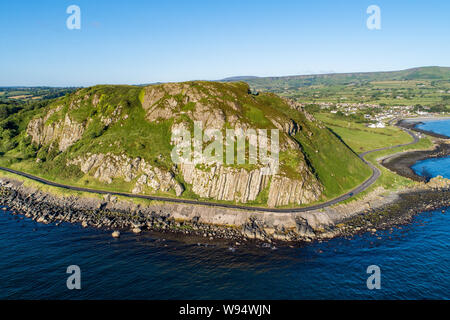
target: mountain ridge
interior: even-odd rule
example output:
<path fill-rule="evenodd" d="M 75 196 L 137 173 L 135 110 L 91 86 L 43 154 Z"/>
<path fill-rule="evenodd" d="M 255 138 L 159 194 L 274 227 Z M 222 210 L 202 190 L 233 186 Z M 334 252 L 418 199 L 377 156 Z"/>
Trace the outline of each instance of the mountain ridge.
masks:
<path fill-rule="evenodd" d="M 329 76 L 353 76 L 376 75 L 400 75 L 404 73 L 412 72 L 418 72 L 428 70 L 441 70 L 445 72 L 446 76 L 444 79 L 450 79 L 450 67 L 436 66 L 424 66 L 422 67 L 415 67 L 401 70 L 383 71 L 352 72 L 336 72 L 330 73 L 308 74 L 289 75 L 283 76 L 233 76 L 222 79 L 216 81 L 235 81 L 237 80 L 242 81 L 262 79 L 280 79 L 303 78 L 326 77 Z M 426 78 L 417 78 L 420 79 L 428 79 Z"/>

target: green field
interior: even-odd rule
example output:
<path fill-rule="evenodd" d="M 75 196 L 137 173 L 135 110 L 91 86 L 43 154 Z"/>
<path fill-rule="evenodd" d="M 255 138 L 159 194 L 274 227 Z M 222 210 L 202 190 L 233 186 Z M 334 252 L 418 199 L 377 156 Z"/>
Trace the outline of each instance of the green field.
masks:
<path fill-rule="evenodd" d="M 412 137 L 397 127 L 389 126 L 385 128 L 369 128 L 364 124 L 359 123 L 349 120 L 344 120 L 332 114 L 324 113 L 318 113 L 314 116 L 322 121 L 351 148 L 356 152 L 359 153 L 385 147 L 403 144 L 410 142 Z"/>
<path fill-rule="evenodd" d="M 423 67 L 400 71 L 386 72 L 310 75 L 278 77 L 248 78 L 243 80 L 249 83 L 254 90 L 268 91 L 306 103 L 332 102 L 337 103 L 361 103 L 387 105 L 407 105 L 446 106 L 450 107 L 450 67 Z"/>
<path fill-rule="evenodd" d="M 368 194 L 378 188 L 383 188 L 386 193 L 413 186 L 418 183 L 417 182 L 399 175 L 391 171 L 380 164 L 378 160 L 390 155 L 392 155 L 401 152 L 416 150 L 423 150 L 432 148 L 433 144 L 430 138 L 426 137 L 419 140 L 417 144 L 385 150 L 369 154 L 365 158 L 379 168 L 381 172 L 381 175 L 375 183 L 366 190 L 352 198 L 343 202 L 346 203 L 362 199 Z"/>
<path fill-rule="evenodd" d="M 390 106 L 399 105 L 417 105 L 432 106 L 444 104 L 448 105 L 450 94 L 449 82 L 445 81 L 379 81 L 377 82 L 370 82 L 358 85 L 351 84 L 310 87 L 302 87 L 295 90 L 287 90 L 281 93 L 284 96 L 296 99 L 305 103 L 333 102 L 334 103 L 360 103 L 386 105 Z"/>
<path fill-rule="evenodd" d="M 358 153 L 397 145 L 406 144 L 412 142 L 412 137 L 397 127 L 389 126 L 385 128 L 378 128 L 374 129 L 368 128 L 363 124 L 356 123 L 352 121 L 345 121 L 333 115 L 324 113 L 314 115 L 324 122 L 330 128 L 341 137 L 343 141 Z M 369 189 L 357 196 L 360 199 L 364 195 L 378 187 L 382 187 L 386 190 L 394 190 L 413 185 L 415 182 L 407 178 L 400 176 L 384 167 L 378 163 L 377 159 L 399 152 L 410 150 L 419 150 L 431 148 L 433 144 L 429 138 L 426 137 L 421 139 L 415 144 L 376 152 L 366 155 L 365 159 L 378 167 L 382 173 L 379 179 Z"/>
<path fill-rule="evenodd" d="M 54 87 L 0 87 L 0 104 L 10 102 L 30 102 L 38 100 L 43 100 L 52 99 L 63 96 L 76 90 L 76 88 Z"/>

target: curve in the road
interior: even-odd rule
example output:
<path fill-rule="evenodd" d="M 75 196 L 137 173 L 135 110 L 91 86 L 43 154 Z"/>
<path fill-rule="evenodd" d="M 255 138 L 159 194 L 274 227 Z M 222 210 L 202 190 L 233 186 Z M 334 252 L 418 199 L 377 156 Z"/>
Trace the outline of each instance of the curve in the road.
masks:
<path fill-rule="evenodd" d="M 100 194 L 108 194 L 133 198 L 137 198 L 167 202 L 188 204 L 237 209 L 252 211 L 259 211 L 285 213 L 294 212 L 306 212 L 325 208 L 331 206 L 348 199 L 370 187 L 378 178 L 381 174 L 380 170 L 375 166 L 364 159 L 367 154 L 380 151 L 414 144 L 419 141 L 418 137 L 411 131 L 405 128 L 399 127 L 404 131 L 411 135 L 415 141 L 405 144 L 397 145 L 373 150 L 362 153 L 358 156 L 372 169 L 372 174 L 370 178 L 354 189 L 334 199 L 318 204 L 310 206 L 297 208 L 273 208 L 255 207 L 239 205 L 215 203 L 211 202 L 155 196 L 130 194 L 129 193 L 98 190 L 61 184 L 44 179 L 27 173 L 4 167 L 0 167 L 1 170 L 22 176 L 41 183 L 52 186 L 77 191 Z"/>

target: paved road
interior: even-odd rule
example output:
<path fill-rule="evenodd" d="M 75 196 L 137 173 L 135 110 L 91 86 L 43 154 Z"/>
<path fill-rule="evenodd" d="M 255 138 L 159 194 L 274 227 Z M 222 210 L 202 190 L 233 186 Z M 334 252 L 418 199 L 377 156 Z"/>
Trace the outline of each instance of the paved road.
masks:
<path fill-rule="evenodd" d="M 210 202 L 184 199 L 163 197 L 131 194 L 122 192 L 115 192 L 78 187 L 61 184 L 43 179 L 39 177 L 19 171 L 4 167 L 0 167 L 1 170 L 16 174 L 39 182 L 48 185 L 71 190 L 91 193 L 104 194 L 108 194 L 133 198 L 138 198 L 176 203 L 199 205 L 203 205 L 213 207 L 240 209 L 250 211 L 260 211 L 286 213 L 287 212 L 304 212 L 316 210 L 328 207 L 348 199 L 365 190 L 369 187 L 377 180 L 381 173 L 379 169 L 364 159 L 367 154 L 375 152 L 413 144 L 417 143 L 419 140 L 417 136 L 411 131 L 405 128 L 400 128 L 409 134 L 413 137 L 414 141 L 406 144 L 377 149 L 365 152 L 358 156 L 372 169 L 372 174 L 370 178 L 351 191 L 332 200 L 312 206 L 296 208 L 286 208 L 280 209 L 274 208 L 254 207 L 239 205 L 214 203 Z"/>

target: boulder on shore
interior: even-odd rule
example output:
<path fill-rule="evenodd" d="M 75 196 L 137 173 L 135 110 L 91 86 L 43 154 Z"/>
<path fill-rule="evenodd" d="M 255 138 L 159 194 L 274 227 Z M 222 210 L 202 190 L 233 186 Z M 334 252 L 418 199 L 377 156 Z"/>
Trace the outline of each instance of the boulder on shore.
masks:
<path fill-rule="evenodd" d="M 142 233 L 141 232 L 142 230 L 138 227 L 136 227 L 132 229 L 132 232 L 136 234 Z"/>
<path fill-rule="evenodd" d="M 112 233 L 112 237 L 115 238 L 119 238 L 120 236 L 120 232 L 119 231 L 115 231 Z"/>

